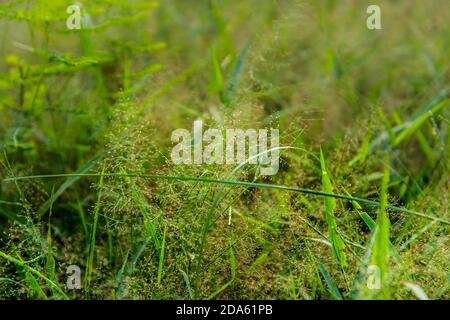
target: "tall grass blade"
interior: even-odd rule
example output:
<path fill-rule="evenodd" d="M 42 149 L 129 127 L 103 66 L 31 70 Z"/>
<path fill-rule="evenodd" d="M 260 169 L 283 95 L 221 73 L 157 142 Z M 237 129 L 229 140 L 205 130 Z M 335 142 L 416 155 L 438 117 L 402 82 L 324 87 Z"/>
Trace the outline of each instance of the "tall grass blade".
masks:
<path fill-rule="evenodd" d="M 316 258 L 315 259 L 315 260 L 318 266 L 319 270 L 321 274 L 324 279 L 329 291 L 335 299 L 339 300 L 343 299 L 342 295 L 332 279 L 325 266 Z"/>
<path fill-rule="evenodd" d="M 158 267 L 157 282 L 158 286 L 161 284 L 162 274 L 164 263 L 165 252 L 166 240 L 167 227 L 166 225 L 164 229 L 163 238 L 161 244 L 161 248 L 159 254 L 159 262 Z"/>
<path fill-rule="evenodd" d="M 374 207 L 380 207 L 380 202 L 362 198 L 332 193 L 328 193 L 322 191 L 304 188 L 291 187 L 280 185 L 235 180 L 217 179 L 202 178 L 186 176 L 154 175 L 156 174 L 132 174 L 128 173 L 124 174 L 120 173 L 94 173 L 92 174 L 82 174 L 76 176 L 95 177 L 107 176 L 110 177 L 127 177 L 149 179 L 157 179 L 173 181 L 199 182 L 208 183 L 228 185 L 244 186 L 265 189 L 269 189 L 296 192 L 324 197 L 329 197 L 349 201 L 354 201 Z M 434 216 L 392 205 L 387 205 L 386 208 L 391 210 L 408 214 L 430 220 L 437 221 L 443 224 L 450 225 L 450 221 Z M 8 182 L 22 180 L 32 179 L 55 178 L 72 176 L 75 174 L 55 174 L 53 175 L 42 175 L 26 176 L 3 179 L 2 182 Z"/>
<path fill-rule="evenodd" d="M 96 235 L 98 219 L 101 205 L 102 195 L 103 195 L 104 167 L 101 175 L 99 183 L 99 188 L 96 205 L 95 204 L 93 221 L 90 238 L 88 258 L 87 260 L 86 267 L 85 284 L 86 292 L 90 287 L 95 253 L 95 249 Z"/>
<path fill-rule="evenodd" d="M 374 241 L 370 263 L 378 268 L 380 272 L 380 278 L 381 288 L 385 283 L 388 276 L 388 269 L 389 247 L 390 223 L 387 212 L 387 196 L 390 174 L 390 170 L 388 166 L 385 166 L 380 195 L 380 201 L 381 205 L 377 217 Z"/>
<path fill-rule="evenodd" d="M 328 227 L 330 238 L 332 245 L 332 252 L 334 260 L 339 263 L 342 268 L 346 268 L 346 259 L 344 250 L 345 246 L 344 242 L 337 230 L 337 226 L 336 221 L 334 214 L 334 210 L 336 206 L 336 202 L 335 198 L 329 197 L 324 197 L 325 209 L 325 217 Z M 322 185 L 325 192 L 330 194 L 333 193 L 331 181 L 328 173 L 326 168 L 325 161 L 323 154 L 322 149 L 320 149 L 320 159 L 322 174 Z"/>
<path fill-rule="evenodd" d="M 37 213 L 40 217 L 45 214 L 52 204 L 71 186 L 80 178 L 80 174 L 83 174 L 89 171 L 93 167 L 95 166 L 102 156 L 100 154 L 87 163 L 82 167 L 76 171 L 75 175 L 68 177 L 66 180 L 50 198 L 42 206 Z"/>
<path fill-rule="evenodd" d="M 26 272 L 26 277 L 25 275 L 26 280 L 32 289 L 37 295 L 40 299 L 47 300 L 49 299 L 40 286 L 38 282 L 35 278 L 30 272 Z"/>
<path fill-rule="evenodd" d="M 416 132 L 432 115 L 438 112 L 448 104 L 448 98 L 435 106 L 429 110 L 425 113 L 419 116 L 411 121 L 407 123 L 405 129 L 398 134 L 394 141 L 394 146 L 398 145 Z"/>
<path fill-rule="evenodd" d="M 60 294 L 65 298 L 63 299 L 69 299 L 69 298 L 59 286 L 54 282 L 37 270 L 29 266 L 23 262 L 1 251 L 0 252 L 0 257 L 2 257 L 7 260 L 25 269 L 30 273 L 31 273 L 44 280 Z"/>
<path fill-rule="evenodd" d="M 239 79 L 249 47 L 250 47 L 250 43 L 248 42 L 241 51 L 236 61 L 222 95 L 222 103 L 228 108 L 230 107 L 238 85 Z"/>

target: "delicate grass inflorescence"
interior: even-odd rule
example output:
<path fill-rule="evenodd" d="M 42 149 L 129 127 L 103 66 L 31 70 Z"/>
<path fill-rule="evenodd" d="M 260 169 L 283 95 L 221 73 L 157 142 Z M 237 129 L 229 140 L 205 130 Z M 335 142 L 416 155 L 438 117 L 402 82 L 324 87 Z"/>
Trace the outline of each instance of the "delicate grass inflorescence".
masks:
<path fill-rule="evenodd" d="M 0 299 L 429 299 L 448 299 L 449 163 L 450 8 L 439 1 L 404 0 L 381 3 L 382 28 L 367 29 L 366 24 L 368 1 L 291 0 L 273 1 L 148 1 L 100 0 L 80 2 L 81 21 L 66 19 L 77 12 L 71 1 L 17 0 L 0 5 L 0 150 Z M 193 161 L 189 164 L 175 164 L 171 158 L 171 134 L 177 129 L 191 127 L 195 120 L 222 133 L 228 128 L 260 130 L 276 129 L 281 145 L 269 150 L 280 154 L 276 174 L 263 175 L 257 161 L 246 160 L 238 164 Z M 82 280 L 79 290 L 66 284 L 77 275 L 68 274 L 69 266 L 80 267 Z"/>

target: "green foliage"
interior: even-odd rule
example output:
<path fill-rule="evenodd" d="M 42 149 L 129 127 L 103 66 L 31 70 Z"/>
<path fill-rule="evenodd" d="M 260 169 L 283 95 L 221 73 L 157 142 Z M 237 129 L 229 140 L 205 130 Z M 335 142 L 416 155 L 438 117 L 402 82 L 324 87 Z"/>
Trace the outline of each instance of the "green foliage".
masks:
<path fill-rule="evenodd" d="M 388 260 L 390 227 L 390 223 L 386 208 L 387 200 L 387 188 L 388 186 L 390 173 L 388 167 L 384 173 L 381 190 L 381 206 L 379 212 L 377 216 L 377 220 L 376 229 L 374 230 L 375 234 L 374 243 L 373 247 L 372 252 L 371 264 L 376 266 L 380 269 L 381 286 L 385 285 L 388 275 Z"/>
<path fill-rule="evenodd" d="M 344 250 L 345 246 L 341 236 L 337 229 L 337 224 L 336 219 L 334 213 L 336 206 L 336 199 L 332 197 L 324 197 L 325 209 L 325 219 L 327 223 L 330 237 L 332 245 L 332 250 L 333 258 L 339 263 L 342 268 L 346 268 L 346 259 Z M 324 192 L 331 194 L 333 193 L 331 181 L 325 164 L 325 160 L 321 149 L 320 151 L 320 159 L 322 175 L 322 184 Z"/>
<path fill-rule="evenodd" d="M 0 299 L 306 299 L 448 299 L 448 268 L 449 122 L 449 11 L 438 1 L 402 0 L 385 3 L 382 8 L 383 30 L 368 31 L 363 20 L 368 1 L 342 2 L 333 0 L 229 1 L 176 1 L 108 0 L 82 1 L 83 28 L 70 30 L 66 27 L 68 0 L 14 0 L 0 5 L 0 281 Z M 277 175 L 263 177 L 253 165 L 175 165 L 170 161 L 172 130 L 191 127 L 195 119 L 202 119 L 210 128 L 276 128 L 280 130 L 280 169 Z M 66 291 L 66 267 L 73 264 L 82 267 L 83 289 Z M 381 289 L 367 286 L 368 266 L 380 267 Z M 398 12 L 408 12 L 408 18 L 398 19 Z"/>

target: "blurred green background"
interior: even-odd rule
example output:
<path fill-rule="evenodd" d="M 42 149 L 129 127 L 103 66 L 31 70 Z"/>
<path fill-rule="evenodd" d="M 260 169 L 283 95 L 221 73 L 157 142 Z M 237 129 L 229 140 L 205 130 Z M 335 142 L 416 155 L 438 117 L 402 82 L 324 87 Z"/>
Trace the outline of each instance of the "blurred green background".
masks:
<path fill-rule="evenodd" d="M 81 1 L 83 28 L 68 30 L 66 9 L 73 1 L 3 1 L 0 5 L 0 174 L 3 179 L 29 175 L 98 172 L 171 175 L 226 179 L 233 166 L 175 166 L 170 162 L 171 132 L 178 128 L 191 128 L 194 120 L 201 119 L 212 128 L 279 128 L 282 145 L 297 147 L 303 151 L 282 152 L 281 173 L 271 178 L 256 177 L 251 168 L 238 173 L 236 179 L 320 190 L 378 201 L 384 196 L 391 204 L 425 214 L 426 218 L 394 211 L 387 213 L 375 207 L 359 207 L 352 201 L 340 201 L 330 209 L 324 198 L 234 185 L 223 190 L 217 185 L 137 178 L 91 177 L 2 181 L 0 192 L 0 298 L 111 298 L 178 299 L 201 298 L 303 299 L 378 298 L 402 299 L 430 297 L 438 299 L 448 298 L 448 227 L 434 218 L 448 221 L 449 108 L 450 8 L 446 0 L 410 0 L 358 1 L 354 0 L 138 1 L 113 0 Z M 383 262 L 383 290 L 368 290 L 364 285 L 365 271 L 372 258 Z M 65 268 L 74 263 L 83 269 L 83 290 L 65 290 Z M 380 5 L 382 30 L 368 30 L 366 8 L 371 4 Z M 322 147 L 331 179 L 331 190 L 323 179 L 324 164 L 317 160 Z M 377 236 L 375 222 L 387 232 Z"/>

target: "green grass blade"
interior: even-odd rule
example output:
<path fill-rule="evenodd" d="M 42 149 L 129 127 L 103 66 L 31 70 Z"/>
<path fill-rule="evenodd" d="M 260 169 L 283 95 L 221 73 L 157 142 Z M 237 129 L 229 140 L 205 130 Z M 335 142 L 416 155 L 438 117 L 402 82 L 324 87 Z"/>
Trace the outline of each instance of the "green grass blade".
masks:
<path fill-rule="evenodd" d="M 206 238 L 211 224 L 213 220 L 213 214 L 215 210 L 219 204 L 225 189 L 225 185 L 222 185 L 218 192 L 214 196 L 212 203 L 208 211 L 207 216 L 201 230 L 201 239 L 196 268 L 195 273 L 196 297 L 199 290 L 198 286 L 202 267 L 203 256 L 203 252 L 206 242 Z M 248 159 L 244 161 L 234 168 L 232 172 L 228 175 L 228 179 L 231 179 L 250 162 L 253 158 L 258 157 L 266 153 L 274 151 L 274 150 L 287 149 L 292 147 L 278 147 L 276 148 L 270 149 L 253 156 Z"/>
<path fill-rule="evenodd" d="M 47 261 L 46 265 L 47 269 L 47 275 L 50 280 L 55 281 L 55 260 L 53 256 L 52 238 L 51 235 L 51 220 L 53 201 L 50 206 L 50 211 L 48 223 L 47 238 Z M 55 190 L 52 190 L 52 197 L 54 193 L 53 191 Z"/>
<path fill-rule="evenodd" d="M 59 286 L 53 281 L 41 273 L 37 270 L 27 265 L 23 262 L 1 251 L 0 252 L 0 257 L 2 257 L 7 260 L 25 269 L 29 272 L 37 276 L 45 281 L 66 299 L 70 299 L 69 298 Z"/>
<path fill-rule="evenodd" d="M 361 299 L 367 296 L 367 289 L 364 283 L 366 281 L 368 266 L 369 266 L 373 248 L 375 233 L 371 231 L 371 233 L 368 243 L 367 242 L 365 253 L 363 259 L 360 264 L 355 278 L 351 289 L 348 297 L 352 300 L 356 300 Z"/>
<path fill-rule="evenodd" d="M 76 208 L 79 214 L 81 223 L 83 228 L 84 234 L 86 241 L 88 241 L 89 232 L 88 229 L 86 222 L 85 213 L 83 207 L 83 205 L 79 199 L 78 198 Z"/>
<path fill-rule="evenodd" d="M 389 247 L 390 223 L 387 212 L 387 196 L 390 173 L 389 167 L 386 166 L 383 177 L 382 182 L 380 197 L 380 201 L 381 205 L 378 214 L 376 224 L 375 235 L 371 259 L 370 261 L 371 265 L 377 266 L 380 270 L 381 286 L 384 284 L 388 276 L 388 269 Z"/>
<path fill-rule="evenodd" d="M 143 242 L 138 248 L 132 259 L 130 268 L 129 272 L 130 274 L 134 272 L 137 262 L 142 255 L 147 245 L 150 240 L 150 238 L 146 238 Z"/>
<path fill-rule="evenodd" d="M 395 135 L 391 125 L 390 123 L 384 114 L 383 110 L 382 109 L 378 107 L 376 110 L 377 110 L 378 115 L 382 122 L 388 134 L 389 139 L 391 143 L 393 143 L 395 139 Z"/>
<path fill-rule="evenodd" d="M 161 284 L 162 274 L 164 263 L 165 252 L 166 240 L 167 226 L 165 226 L 163 236 L 162 242 L 161 243 L 161 247 L 159 255 L 159 260 L 157 278 L 157 282 L 158 286 Z"/>
<path fill-rule="evenodd" d="M 68 177 L 66 180 L 50 198 L 42 206 L 37 213 L 40 217 L 45 214 L 52 204 L 71 186 L 80 178 L 79 174 L 83 174 L 89 171 L 93 167 L 94 167 L 101 158 L 101 156 L 97 156 L 82 167 L 76 171 L 75 175 Z"/>
<path fill-rule="evenodd" d="M 330 275 L 323 264 L 316 258 L 315 259 L 317 264 L 320 272 L 322 276 L 324 279 L 329 291 L 335 299 L 339 300 L 343 299 L 342 295 L 337 287 L 333 281 Z"/>
<path fill-rule="evenodd" d="M 123 260 L 122 265 L 117 274 L 115 278 L 114 284 L 115 288 L 115 298 L 117 299 L 121 299 L 123 295 L 123 293 L 126 287 L 126 275 L 124 278 L 124 273 L 128 262 L 129 252 L 130 251 L 127 251 Z"/>
<path fill-rule="evenodd" d="M 26 277 L 25 275 L 26 280 L 32 289 L 38 296 L 39 298 L 44 300 L 48 300 L 48 298 L 40 286 L 38 282 L 35 278 L 30 272 L 26 272 Z"/>
<path fill-rule="evenodd" d="M 353 197 L 345 195 L 324 192 L 317 190 L 264 183 L 259 183 L 235 180 L 215 179 L 201 178 L 186 176 L 173 176 L 167 175 L 118 173 L 94 173 L 90 174 L 82 174 L 76 176 L 95 177 L 107 176 L 110 177 L 127 177 L 149 179 L 156 179 L 176 181 L 198 182 L 229 185 L 244 186 L 265 189 L 271 189 L 275 190 L 296 192 L 324 197 L 329 197 L 349 201 L 354 201 L 374 207 L 380 207 L 380 202 L 357 197 Z M 437 221 L 443 224 L 450 225 L 450 221 L 437 217 L 429 215 L 423 213 L 392 205 L 388 205 L 385 207 L 391 210 L 408 214 L 430 220 Z M 3 179 L 2 182 L 7 182 L 32 179 L 55 178 L 72 176 L 75 174 L 54 174 L 50 175 L 42 175 L 26 176 Z"/>
<path fill-rule="evenodd" d="M 450 90 L 445 89 L 438 94 L 429 102 L 424 106 L 408 121 L 391 129 L 398 138 L 398 134 L 407 128 L 413 123 L 442 102 L 446 100 L 450 93 Z M 375 138 L 370 144 L 368 150 L 368 155 L 372 154 L 375 150 L 381 146 L 386 146 L 386 142 L 390 137 L 388 132 L 384 131 Z M 354 160 L 353 158 L 352 163 L 358 160 L 359 154 Z"/>
<path fill-rule="evenodd" d="M 396 146 L 408 138 L 416 132 L 432 115 L 438 112 L 448 104 L 448 99 L 447 99 L 434 106 L 432 109 L 421 115 L 412 121 L 407 123 L 406 128 L 397 135 L 394 142 L 394 146 Z"/>
<path fill-rule="evenodd" d="M 53 256 L 53 250 L 51 240 L 51 236 L 50 227 L 49 225 L 48 231 L 47 242 L 48 248 L 46 268 L 47 268 L 47 275 L 50 280 L 55 281 L 55 260 Z"/>
<path fill-rule="evenodd" d="M 337 230 L 337 226 L 336 221 L 334 214 L 334 210 L 336 206 L 336 202 L 335 198 L 329 197 L 324 197 L 325 209 L 325 217 L 328 227 L 330 238 L 332 245 L 332 251 L 334 260 L 339 263 L 342 268 L 346 268 L 346 259 L 344 250 L 345 246 L 344 242 Z M 325 161 L 322 150 L 320 150 L 320 158 L 322 174 L 322 185 L 325 193 L 333 194 L 331 181 L 328 173 L 326 168 Z"/>
<path fill-rule="evenodd" d="M 160 249 L 160 241 L 158 236 L 157 233 L 155 225 L 153 224 L 147 211 L 147 209 L 137 188 L 132 184 L 131 188 L 133 197 L 133 199 L 138 207 L 142 215 L 143 215 L 145 226 L 147 230 L 148 235 L 152 238 L 155 248 L 159 251 Z"/>
<path fill-rule="evenodd" d="M 95 252 L 96 233 L 99 213 L 101 205 L 101 202 L 103 190 L 104 167 L 101 175 L 99 183 L 99 188 L 97 200 L 94 210 L 94 215 L 91 233 L 90 238 L 88 258 L 86 264 L 85 287 L 87 291 L 89 289 L 92 275 Z"/>
<path fill-rule="evenodd" d="M 352 201 L 352 204 L 362 219 L 368 227 L 371 232 L 374 232 L 376 227 L 376 223 L 366 212 L 362 211 L 362 207 L 356 201 Z M 400 259 L 400 256 L 397 250 L 394 245 L 390 241 L 389 243 L 389 248 L 390 252 L 397 261 L 401 260 Z M 347 195 L 352 196 L 345 190 L 344 190 Z"/>
<path fill-rule="evenodd" d="M 181 272 L 183 277 L 186 284 L 186 287 L 188 290 L 189 295 L 190 299 L 194 299 L 194 296 L 192 288 L 190 282 L 188 274 L 185 271 L 181 270 L 179 271 Z"/>
<path fill-rule="evenodd" d="M 211 300 L 222 292 L 227 288 L 235 281 L 236 277 L 236 265 L 234 252 L 231 244 L 230 243 L 229 250 L 229 254 L 231 277 L 231 279 L 217 290 L 207 297 L 207 300 Z"/>
<path fill-rule="evenodd" d="M 361 164 L 364 163 L 369 153 L 369 149 L 370 141 L 372 138 L 372 127 L 373 125 L 372 118 L 369 124 L 367 133 L 359 150 L 357 156 L 350 161 L 349 164 L 350 167 L 357 163 Z"/>
<path fill-rule="evenodd" d="M 22 219 L 16 216 L 16 215 L 9 212 L 0 207 L 0 215 L 9 220 L 11 220 L 16 222 L 22 225 L 25 224 L 25 220 Z"/>
<path fill-rule="evenodd" d="M 227 108 L 230 107 L 238 85 L 239 79 L 249 47 L 250 47 L 250 43 L 248 42 L 241 51 L 232 70 L 230 77 L 226 85 L 222 95 L 222 102 Z"/>
<path fill-rule="evenodd" d="M 223 77 L 219 61 L 218 60 L 218 55 L 216 47 L 213 46 L 211 49 L 211 74 L 209 84 L 209 88 L 210 94 L 214 95 L 222 91 L 224 86 Z"/>

